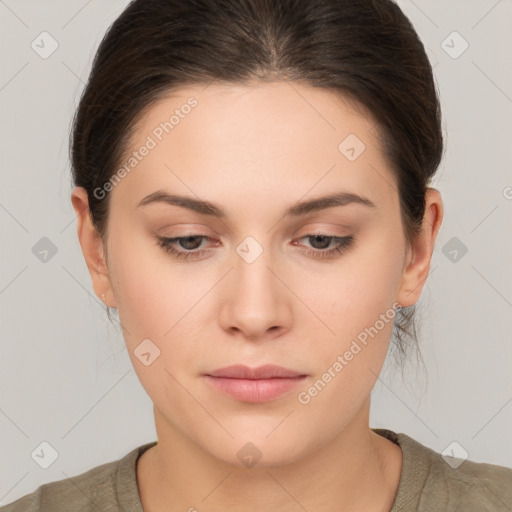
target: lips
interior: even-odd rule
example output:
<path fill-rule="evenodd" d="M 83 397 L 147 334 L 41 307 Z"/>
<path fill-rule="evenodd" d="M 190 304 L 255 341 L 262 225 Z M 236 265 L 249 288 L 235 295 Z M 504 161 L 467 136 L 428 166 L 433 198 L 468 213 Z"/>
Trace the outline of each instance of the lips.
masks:
<path fill-rule="evenodd" d="M 243 365 L 234 365 L 218 369 L 208 373 L 206 375 L 213 377 L 218 377 L 238 379 L 249 379 L 253 380 L 260 379 L 283 378 L 292 378 L 305 376 L 306 375 L 277 365 L 270 364 L 254 368 Z"/>
<path fill-rule="evenodd" d="M 276 365 L 266 365 L 255 368 L 251 368 L 244 365 L 235 365 L 215 370 L 205 375 L 206 382 L 215 389 L 236 399 L 243 402 L 259 403 L 271 401 L 291 391 L 297 386 L 308 379 L 307 375 Z"/>

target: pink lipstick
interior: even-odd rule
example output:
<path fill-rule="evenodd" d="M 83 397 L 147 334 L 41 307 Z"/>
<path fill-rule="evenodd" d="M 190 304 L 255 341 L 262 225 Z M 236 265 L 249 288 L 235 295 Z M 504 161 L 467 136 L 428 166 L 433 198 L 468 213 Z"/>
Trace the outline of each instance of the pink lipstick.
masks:
<path fill-rule="evenodd" d="M 259 403 L 266 402 L 274 399 L 292 389 L 306 380 L 307 375 L 279 366 L 269 364 L 255 368 L 251 368 L 244 365 L 236 365 L 218 369 L 204 375 L 206 380 L 216 389 L 228 394 L 238 400 L 246 402 Z"/>

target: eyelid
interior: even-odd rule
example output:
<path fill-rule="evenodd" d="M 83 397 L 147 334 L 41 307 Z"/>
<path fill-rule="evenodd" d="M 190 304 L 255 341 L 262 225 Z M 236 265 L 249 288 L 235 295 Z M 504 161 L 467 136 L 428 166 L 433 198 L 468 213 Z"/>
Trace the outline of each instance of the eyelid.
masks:
<path fill-rule="evenodd" d="M 302 227 L 308 232 L 317 230 L 322 231 L 331 231 L 337 229 L 349 230 L 353 229 L 353 225 L 338 223 L 340 222 L 316 222 L 314 223 L 310 223 Z"/>
<path fill-rule="evenodd" d="M 352 235 L 355 235 L 355 230 L 347 226 L 343 226 L 339 224 L 335 224 L 318 223 L 317 226 L 307 226 L 298 230 L 290 237 L 292 241 L 295 240 L 300 240 L 309 236 L 321 236 L 330 237 L 335 239 L 346 238 Z"/>
<path fill-rule="evenodd" d="M 301 246 L 301 250 L 305 255 L 314 259 L 329 261 L 336 258 L 338 256 L 342 256 L 352 248 L 355 244 L 356 240 L 354 235 L 340 236 L 317 232 L 315 233 L 307 233 L 300 237 L 293 239 L 292 244 Z M 175 260 L 199 260 L 205 254 L 213 252 L 211 248 L 205 248 L 189 250 L 176 248 L 180 240 L 188 238 L 201 238 L 201 243 L 205 240 L 213 240 L 209 236 L 198 233 L 194 233 L 175 237 L 157 237 L 157 244 L 165 251 L 171 255 Z M 322 237 L 330 239 L 334 246 L 329 249 L 317 249 L 309 248 L 300 244 L 294 244 L 295 240 L 300 240 L 304 238 L 313 238 L 316 237 Z M 218 246 L 221 242 L 215 241 L 214 245 Z"/>

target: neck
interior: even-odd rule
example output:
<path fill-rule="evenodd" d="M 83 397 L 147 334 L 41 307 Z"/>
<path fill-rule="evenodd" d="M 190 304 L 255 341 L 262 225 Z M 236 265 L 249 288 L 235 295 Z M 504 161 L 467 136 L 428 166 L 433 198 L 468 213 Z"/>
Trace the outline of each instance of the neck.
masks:
<path fill-rule="evenodd" d="M 229 510 L 233 512 L 253 512 L 272 508 L 287 512 L 303 509 L 331 512 L 363 510 L 370 512 L 388 512 L 391 508 L 399 483 L 402 463 L 401 450 L 397 445 L 373 432 L 368 426 L 369 400 L 352 421 L 327 443 L 287 463 L 248 467 L 235 466 L 213 456 L 177 429 L 155 408 L 155 424 L 157 428 L 158 444 L 146 451 L 139 459 L 137 466 L 137 477 L 140 497 L 144 510 L 207 510 L 214 512 Z"/>

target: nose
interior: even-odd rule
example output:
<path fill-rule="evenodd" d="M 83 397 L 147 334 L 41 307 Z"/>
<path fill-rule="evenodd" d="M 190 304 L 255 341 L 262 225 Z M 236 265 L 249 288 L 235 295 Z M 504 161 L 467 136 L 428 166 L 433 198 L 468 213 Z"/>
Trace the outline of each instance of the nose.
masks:
<path fill-rule="evenodd" d="M 280 275 L 280 267 L 271 261 L 270 251 L 264 251 L 251 262 L 251 258 L 245 258 L 243 251 L 234 255 L 233 262 L 234 267 L 224 281 L 223 300 L 220 312 L 220 322 L 223 329 L 233 334 L 237 333 L 244 338 L 254 341 L 270 337 L 277 337 L 290 329 L 292 318 L 291 298 L 293 296 L 284 283 L 285 279 Z"/>

